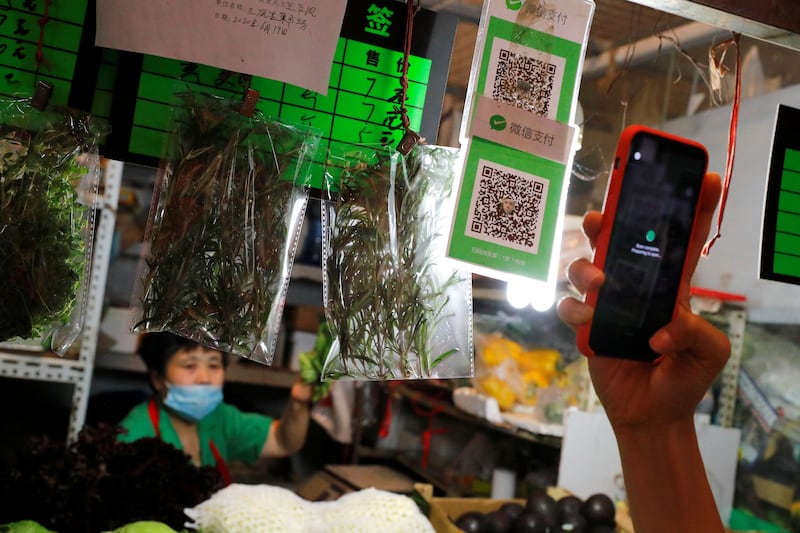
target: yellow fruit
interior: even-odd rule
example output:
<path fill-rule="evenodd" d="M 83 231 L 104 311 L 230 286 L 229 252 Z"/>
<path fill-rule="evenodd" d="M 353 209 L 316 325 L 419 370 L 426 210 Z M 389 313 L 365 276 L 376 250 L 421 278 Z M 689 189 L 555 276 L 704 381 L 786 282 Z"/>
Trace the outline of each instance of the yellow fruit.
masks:
<path fill-rule="evenodd" d="M 483 353 L 483 359 L 486 364 L 492 366 L 497 365 L 511 357 L 515 359 L 519 358 L 523 351 L 522 346 L 515 342 L 505 338 L 501 334 L 496 334 L 491 337 L 484 346 Z"/>
<path fill-rule="evenodd" d="M 551 379 L 551 375 L 544 371 L 540 369 L 534 369 L 526 371 L 523 375 L 523 379 L 526 384 L 533 384 L 539 387 L 546 387 L 550 385 Z"/>
<path fill-rule="evenodd" d="M 515 395 L 509 386 L 505 382 L 494 376 L 490 376 L 481 380 L 480 385 L 484 392 L 495 399 L 496 399 L 501 410 L 507 410 L 514 406 L 515 400 Z"/>
<path fill-rule="evenodd" d="M 548 349 L 525 350 L 516 355 L 515 359 L 523 371 L 535 369 L 540 369 L 548 373 L 554 374 L 557 370 L 557 366 L 561 358 L 560 353 L 556 350 Z"/>

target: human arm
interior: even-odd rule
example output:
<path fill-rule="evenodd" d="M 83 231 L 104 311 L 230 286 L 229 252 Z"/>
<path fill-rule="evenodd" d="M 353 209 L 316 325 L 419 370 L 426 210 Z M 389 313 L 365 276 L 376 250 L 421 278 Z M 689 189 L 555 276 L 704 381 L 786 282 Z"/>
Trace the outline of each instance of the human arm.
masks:
<path fill-rule="evenodd" d="M 272 422 L 270 429 L 261 452 L 261 457 L 285 457 L 295 453 L 301 449 L 305 441 L 309 425 L 311 401 L 313 386 L 300 382 L 299 377 L 292 386 L 289 399 L 281 418 Z"/>
<path fill-rule="evenodd" d="M 708 174 L 704 180 L 696 229 L 689 247 L 685 272 L 680 285 L 677 314 L 674 320 L 653 335 L 650 341 L 651 348 L 663 356 L 657 364 L 607 357 L 593 357 L 588 360 L 593 383 L 616 435 L 631 513 L 637 533 L 652 533 L 682 531 L 722 532 L 723 528 L 706 476 L 694 426 L 694 410 L 730 355 L 730 342 L 722 332 L 691 312 L 689 301 L 689 285 L 710 225 L 721 188 L 719 176 Z M 587 259 L 578 259 L 570 265 L 568 276 L 580 293 L 602 286 L 604 274 Z M 587 304 L 569 296 L 558 303 L 558 312 L 563 321 L 575 328 L 591 321 L 593 309 Z M 584 218 L 584 230 L 593 246 L 602 220 L 601 213 L 591 212 Z"/>

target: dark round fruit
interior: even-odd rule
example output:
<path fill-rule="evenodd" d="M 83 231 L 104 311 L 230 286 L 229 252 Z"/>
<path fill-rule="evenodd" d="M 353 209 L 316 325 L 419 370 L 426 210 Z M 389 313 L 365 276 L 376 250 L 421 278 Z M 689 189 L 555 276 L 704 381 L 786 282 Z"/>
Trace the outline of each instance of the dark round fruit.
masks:
<path fill-rule="evenodd" d="M 597 493 L 587 498 L 584 502 L 581 508 L 581 513 L 591 525 L 607 525 L 611 526 L 615 525 L 615 505 L 612 499 L 608 496 L 601 493 Z"/>
<path fill-rule="evenodd" d="M 580 510 L 583 503 L 583 500 L 577 496 L 573 495 L 568 495 L 563 497 L 557 501 L 559 513 L 560 516 L 570 513 L 571 514 L 576 514 L 580 513 Z"/>
<path fill-rule="evenodd" d="M 558 531 L 561 533 L 586 533 L 589 527 L 588 522 L 581 514 L 574 512 L 568 512 L 560 515 L 560 528 Z"/>
<path fill-rule="evenodd" d="M 554 529 L 558 526 L 558 505 L 555 499 L 545 492 L 538 491 L 531 494 L 526 501 L 526 510 L 536 513 L 541 517 L 549 528 Z"/>
<path fill-rule="evenodd" d="M 487 521 L 484 514 L 474 511 L 469 511 L 459 516 L 455 522 L 456 526 L 466 533 L 487 533 L 486 525 Z"/>
<path fill-rule="evenodd" d="M 548 525 L 540 515 L 532 511 L 526 510 L 515 520 L 514 533 L 548 533 Z"/>
<path fill-rule="evenodd" d="M 514 522 L 510 516 L 501 510 L 497 510 L 491 512 L 486 515 L 486 533 L 512 533 Z"/>
<path fill-rule="evenodd" d="M 519 503 L 515 502 L 506 502 L 498 509 L 508 515 L 512 520 L 516 520 L 519 515 L 525 510 L 524 506 Z"/>

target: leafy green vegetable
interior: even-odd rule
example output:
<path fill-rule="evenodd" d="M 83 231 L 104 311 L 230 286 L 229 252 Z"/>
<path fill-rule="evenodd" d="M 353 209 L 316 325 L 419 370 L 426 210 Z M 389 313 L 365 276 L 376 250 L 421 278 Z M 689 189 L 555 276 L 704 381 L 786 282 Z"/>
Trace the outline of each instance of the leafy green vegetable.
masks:
<path fill-rule="evenodd" d="M 89 171 L 86 154 L 96 150 L 97 132 L 87 116 L 68 111 L 64 114 L 44 113 L 18 102 L 2 102 L 0 120 L 0 341 L 16 338 L 33 338 L 48 333 L 48 329 L 68 324 L 79 301 L 81 283 L 88 275 L 93 209 L 81 201 L 78 187 Z"/>
<path fill-rule="evenodd" d="M 249 357 L 259 354 L 271 361 L 280 320 L 281 300 L 288 278 L 288 269 L 294 249 L 293 231 L 298 231 L 306 196 L 295 187 L 295 174 L 308 160 L 317 140 L 305 131 L 260 117 L 247 117 L 239 113 L 235 102 L 204 93 L 190 92 L 178 94 L 180 105 L 175 107 L 176 132 L 172 149 L 166 157 L 154 195 L 155 210 L 151 215 L 151 227 L 144 239 L 150 244 L 147 268 L 142 280 L 141 319 L 133 328 L 139 331 L 169 330 L 226 351 Z"/>
<path fill-rule="evenodd" d="M 330 383 L 321 381 L 323 370 L 324 361 L 330 349 L 333 339 L 330 329 L 324 320 L 319 327 L 314 347 L 311 351 L 300 353 L 299 357 L 300 375 L 303 382 L 316 385 L 312 396 L 312 402 L 317 402 L 329 393 Z"/>

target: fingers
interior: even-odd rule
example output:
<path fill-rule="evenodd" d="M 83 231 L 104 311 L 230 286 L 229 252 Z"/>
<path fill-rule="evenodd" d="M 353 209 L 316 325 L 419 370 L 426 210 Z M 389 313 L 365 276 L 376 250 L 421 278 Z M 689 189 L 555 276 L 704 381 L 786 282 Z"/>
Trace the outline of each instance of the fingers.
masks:
<path fill-rule="evenodd" d="M 567 270 L 567 277 L 574 287 L 582 294 L 589 290 L 596 290 L 601 286 L 605 279 L 602 271 L 586 258 L 579 258 L 571 262 Z M 593 307 L 573 297 L 566 297 L 558 302 L 557 312 L 561 320 L 572 328 L 576 328 L 589 322 L 593 314 Z"/>
<path fill-rule="evenodd" d="M 591 306 L 572 297 L 564 297 L 557 303 L 557 313 L 560 319 L 571 328 L 575 329 L 590 322 L 593 315 L 593 310 Z"/>
<path fill-rule="evenodd" d="M 596 240 L 602 224 L 602 214 L 597 211 L 588 211 L 584 217 L 583 222 L 583 231 L 589 240 L 593 250 L 596 245 Z"/>
<path fill-rule="evenodd" d="M 567 276 L 569 280 L 582 295 L 589 290 L 594 290 L 599 288 L 602 284 L 604 280 L 604 273 L 586 258 L 578 258 L 570 263 L 567 270 Z"/>

